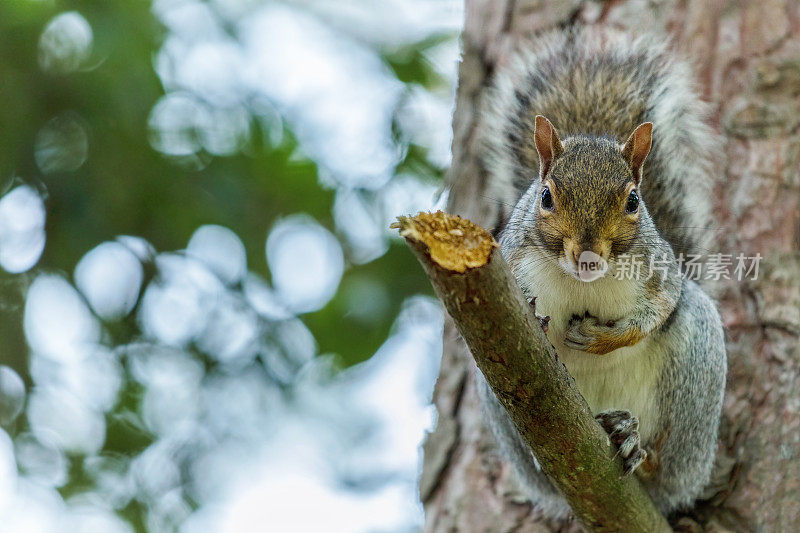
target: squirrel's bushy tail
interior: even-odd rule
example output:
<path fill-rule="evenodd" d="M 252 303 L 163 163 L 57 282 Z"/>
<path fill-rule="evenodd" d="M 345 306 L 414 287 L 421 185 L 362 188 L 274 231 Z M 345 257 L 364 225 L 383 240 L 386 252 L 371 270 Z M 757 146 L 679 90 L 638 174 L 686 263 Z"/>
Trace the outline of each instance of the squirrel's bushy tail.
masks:
<path fill-rule="evenodd" d="M 678 254 L 705 254 L 709 243 L 711 202 L 712 166 L 718 158 L 719 145 L 715 135 L 706 122 L 707 109 L 692 87 L 690 70 L 687 64 L 673 60 L 663 46 L 651 40 L 595 29 L 571 29 L 548 33 L 524 44 L 508 65 L 498 70 L 493 89 L 488 92 L 484 109 L 484 161 L 488 177 L 486 196 L 497 200 L 501 225 L 523 192 L 538 175 L 538 158 L 534 143 L 534 118 L 538 113 L 549 118 L 563 138 L 578 133 L 609 137 L 622 144 L 638 124 L 649 121 L 654 124 L 653 145 L 645 165 L 641 194 L 658 230 Z"/>

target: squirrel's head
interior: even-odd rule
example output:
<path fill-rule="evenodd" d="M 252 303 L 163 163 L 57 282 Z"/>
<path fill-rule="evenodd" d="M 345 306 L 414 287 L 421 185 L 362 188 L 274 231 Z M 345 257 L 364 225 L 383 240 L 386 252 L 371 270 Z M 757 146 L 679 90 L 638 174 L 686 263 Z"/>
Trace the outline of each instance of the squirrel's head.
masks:
<path fill-rule="evenodd" d="M 539 157 L 539 175 L 534 206 L 538 241 L 556 257 L 564 270 L 584 281 L 590 281 L 598 277 L 585 269 L 595 270 L 602 264 L 631 249 L 640 233 L 640 227 L 647 215 L 639 194 L 643 163 L 651 148 L 652 123 L 644 123 L 637 127 L 624 144 L 620 145 L 612 139 L 578 135 L 568 137 L 562 142 L 550 121 L 542 116 L 537 116 L 535 123 L 535 144 Z M 591 265 L 586 263 L 593 260 L 599 264 Z"/>

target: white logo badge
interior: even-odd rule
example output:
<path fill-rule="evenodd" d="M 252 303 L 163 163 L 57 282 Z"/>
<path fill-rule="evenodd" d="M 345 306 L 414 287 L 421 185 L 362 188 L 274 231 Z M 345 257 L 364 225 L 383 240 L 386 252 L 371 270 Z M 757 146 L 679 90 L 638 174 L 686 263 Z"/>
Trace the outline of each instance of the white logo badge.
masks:
<path fill-rule="evenodd" d="M 608 269 L 608 263 L 599 255 L 591 251 L 586 250 L 581 253 L 578 262 L 577 269 L 578 277 L 581 281 L 590 282 L 603 277 Z"/>

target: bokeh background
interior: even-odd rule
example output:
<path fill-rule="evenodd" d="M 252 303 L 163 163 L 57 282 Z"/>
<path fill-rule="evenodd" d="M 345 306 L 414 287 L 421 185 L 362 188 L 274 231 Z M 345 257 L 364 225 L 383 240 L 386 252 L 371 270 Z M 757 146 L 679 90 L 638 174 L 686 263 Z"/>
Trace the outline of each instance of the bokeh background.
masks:
<path fill-rule="evenodd" d="M 387 227 L 397 215 L 433 207 L 449 157 L 453 98 L 462 8 L 458 0 L 1 0 L 0 5 L 0 532 L 260 531 L 414 531 L 423 523 L 417 492 L 421 439 L 435 417 L 429 401 L 441 353 L 442 313 L 413 257 Z"/>

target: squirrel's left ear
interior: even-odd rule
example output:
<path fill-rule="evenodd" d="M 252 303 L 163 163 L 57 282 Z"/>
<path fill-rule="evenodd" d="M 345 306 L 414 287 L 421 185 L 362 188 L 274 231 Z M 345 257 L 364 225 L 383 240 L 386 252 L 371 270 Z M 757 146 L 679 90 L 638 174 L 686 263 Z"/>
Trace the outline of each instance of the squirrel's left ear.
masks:
<path fill-rule="evenodd" d="M 539 114 L 535 118 L 535 127 L 534 136 L 535 144 L 539 157 L 539 173 L 542 180 L 551 167 L 554 160 L 563 153 L 563 147 L 556 131 L 551 122 L 545 117 Z"/>
<path fill-rule="evenodd" d="M 642 173 L 642 166 L 651 148 L 651 144 L 653 124 L 650 122 L 645 122 L 637 127 L 628 139 L 622 149 L 622 155 L 631 167 L 636 185 L 640 184 Z"/>

